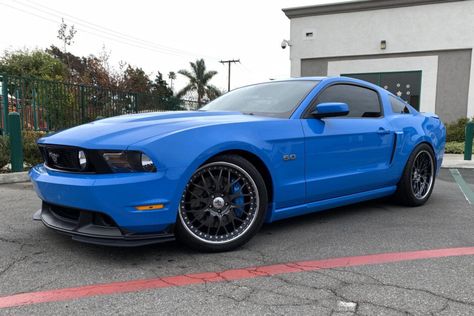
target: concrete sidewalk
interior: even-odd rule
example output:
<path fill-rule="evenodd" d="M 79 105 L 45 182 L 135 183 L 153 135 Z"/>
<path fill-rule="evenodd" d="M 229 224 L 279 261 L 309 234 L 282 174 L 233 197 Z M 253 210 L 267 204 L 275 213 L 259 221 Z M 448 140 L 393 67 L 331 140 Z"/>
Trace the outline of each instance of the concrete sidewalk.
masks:
<path fill-rule="evenodd" d="M 464 160 L 464 155 L 462 154 L 445 154 L 443 159 L 442 168 L 461 168 L 474 169 L 474 160 Z"/>
<path fill-rule="evenodd" d="M 0 173 L 0 184 L 18 183 L 21 182 L 28 182 L 29 180 L 28 173 L 26 170 L 25 172 L 5 173 Z"/>

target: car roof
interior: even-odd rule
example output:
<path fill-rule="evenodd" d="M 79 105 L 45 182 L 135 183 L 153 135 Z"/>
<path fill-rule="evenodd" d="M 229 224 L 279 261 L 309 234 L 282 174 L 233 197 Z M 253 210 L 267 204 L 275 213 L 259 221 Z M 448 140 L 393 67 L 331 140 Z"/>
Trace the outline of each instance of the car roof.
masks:
<path fill-rule="evenodd" d="M 310 76 L 308 77 L 296 77 L 287 79 L 277 80 L 270 81 L 270 82 L 287 81 L 308 81 L 331 82 L 336 82 L 334 83 L 340 82 L 358 84 L 371 88 L 375 90 L 379 91 L 382 89 L 381 87 L 366 81 L 350 77 L 342 76 Z M 387 92 L 389 92 L 384 89 L 383 90 Z"/>
<path fill-rule="evenodd" d="M 390 92 L 376 85 L 369 82 L 354 78 L 343 76 L 310 76 L 306 77 L 294 77 L 292 78 L 272 80 L 248 85 L 249 86 L 267 83 L 276 82 L 300 81 L 312 81 L 317 82 L 328 83 L 328 84 L 341 82 L 342 83 L 351 83 L 361 85 L 375 90 L 379 92 L 383 91 L 390 94 Z"/>
<path fill-rule="evenodd" d="M 287 79 L 277 80 L 274 81 L 286 81 L 290 80 L 301 81 L 301 80 L 306 81 L 310 80 L 311 81 L 321 81 L 332 77 L 324 76 L 311 76 L 309 77 L 296 77 Z"/>
<path fill-rule="evenodd" d="M 374 87 L 375 88 L 380 88 L 380 87 L 369 82 L 354 78 L 350 77 L 342 76 L 310 76 L 306 77 L 296 77 L 285 79 L 273 80 L 269 82 L 294 81 L 339 81 L 357 83 L 365 85 Z"/>

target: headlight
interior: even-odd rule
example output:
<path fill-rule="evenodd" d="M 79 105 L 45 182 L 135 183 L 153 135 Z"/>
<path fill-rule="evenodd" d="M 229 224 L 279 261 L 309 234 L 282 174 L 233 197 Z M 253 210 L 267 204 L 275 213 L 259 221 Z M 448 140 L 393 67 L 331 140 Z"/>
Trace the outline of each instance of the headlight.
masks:
<path fill-rule="evenodd" d="M 152 171 L 154 171 L 154 167 L 155 168 L 152 160 L 145 154 L 141 153 L 141 165 L 143 169 L 143 170 L 151 172 Z"/>
<path fill-rule="evenodd" d="M 113 172 L 155 172 L 156 168 L 152 160 L 148 156 L 141 152 L 137 151 L 120 151 L 114 152 L 103 152 L 102 155 L 109 166 Z"/>
<path fill-rule="evenodd" d="M 87 166 L 87 161 L 86 156 L 84 152 L 85 151 L 80 150 L 78 153 L 78 158 L 80 167 L 83 172 L 85 170 Z"/>

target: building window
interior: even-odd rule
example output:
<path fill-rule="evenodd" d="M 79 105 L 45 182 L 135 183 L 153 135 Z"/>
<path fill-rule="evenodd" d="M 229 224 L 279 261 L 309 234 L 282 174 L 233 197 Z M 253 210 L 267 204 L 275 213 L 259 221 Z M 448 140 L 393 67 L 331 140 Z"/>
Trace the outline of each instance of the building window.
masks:
<path fill-rule="evenodd" d="M 342 76 L 355 78 L 367 81 L 380 86 L 398 96 L 414 107 L 415 109 L 419 110 L 420 106 L 421 82 L 422 71 L 409 71 L 407 72 L 395 72 L 373 73 L 347 74 L 342 74 Z"/>

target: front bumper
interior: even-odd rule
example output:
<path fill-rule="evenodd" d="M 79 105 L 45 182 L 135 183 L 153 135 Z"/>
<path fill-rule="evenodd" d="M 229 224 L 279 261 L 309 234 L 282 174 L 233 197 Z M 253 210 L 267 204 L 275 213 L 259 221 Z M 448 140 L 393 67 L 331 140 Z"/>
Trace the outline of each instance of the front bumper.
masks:
<path fill-rule="evenodd" d="M 120 229 L 112 219 L 106 215 L 99 212 L 69 208 L 43 202 L 42 208 L 35 213 L 33 217 L 36 220 L 41 220 L 46 227 L 67 235 L 71 236 L 73 240 L 88 243 L 100 245 L 124 247 L 142 246 L 152 244 L 174 240 L 174 236 L 172 227 L 167 231 L 156 234 L 134 234 Z"/>
<path fill-rule="evenodd" d="M 151 173 L 105 174 L 83 174 L 62 172 L 50 169 L 42 165 L 37 165 L 31 169 L 29 174 L 36 192 L 41 199 L 47 204 L 82 210 L 98 212 L 112 219 L 120 231 L 128 235 L 132 234 L 139 235 L 154 235 L 169 232 L 176 222 L 179 199 L 185 184 L 180 182 L 183 178 L 180 169 L 176 169 Z M 42 213 L 43 221 L 47 226 L 71 234 L 71 228 L 50 224 L 51 219 L 43 207 Z M 152 210 L 137 210 L 136 206 L 150 205 L 153 204 L 163 204 L 164 208 Z M 75 236 L 79 236 L 83 228 L 73 231 Z"/>

